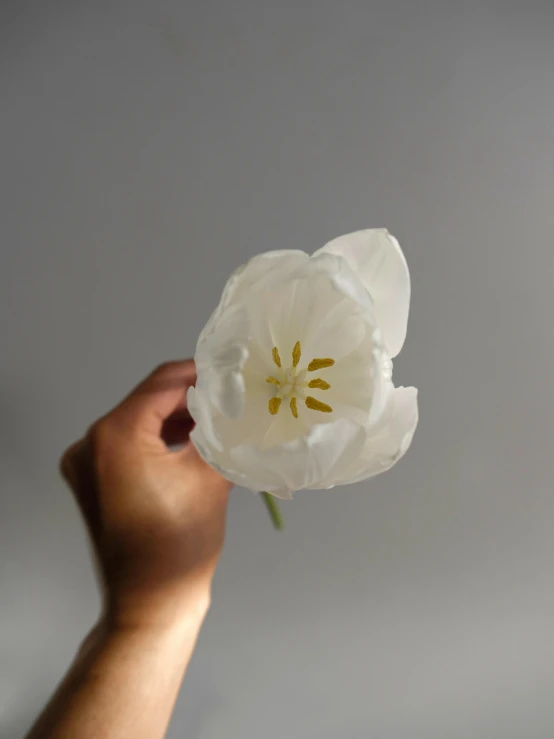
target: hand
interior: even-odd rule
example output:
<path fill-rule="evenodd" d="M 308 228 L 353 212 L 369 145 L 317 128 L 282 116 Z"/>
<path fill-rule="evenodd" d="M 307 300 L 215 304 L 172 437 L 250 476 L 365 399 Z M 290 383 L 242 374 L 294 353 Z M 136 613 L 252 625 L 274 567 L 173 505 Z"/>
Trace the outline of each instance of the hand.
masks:
<path fill-rule="evenodd" d="M 155 371 L 112 411 L 94 423 L 84 438 L 72 445 L 61 458 L 61 471 L 71 488 L 86 522 L 97 558 L 104 591 L 106 616 L 110 621 L 123 626 L 170 625 L 192 611 L 203 614 L 209 606 L 211 582 L 223 543 L 226 508 L 230 484 L 201 459 L 188 438 L 193 422 L 186 410 L 186 392 L 196 379 L 193 360 L 166 363 Z M 167 445 L 183 445 L 176 451 L 171 451 Z"/>

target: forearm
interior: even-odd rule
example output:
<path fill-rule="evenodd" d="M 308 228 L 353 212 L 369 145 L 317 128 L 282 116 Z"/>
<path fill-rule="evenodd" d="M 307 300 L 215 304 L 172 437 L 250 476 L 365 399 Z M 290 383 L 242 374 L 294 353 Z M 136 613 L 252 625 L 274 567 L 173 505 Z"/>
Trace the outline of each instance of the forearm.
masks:
<path fill-rule="evenodd" d="M 71 669 L 29 735 L 28 739 L 126 739 L 161 739 L 165 734 L 177 694 L 196 641 L 203 618 L 201 614 L 192 611 L 174 625 L 157 628 L 118 628 L 101 623 L 91 633 L 82 646 Z"/>
<path fill-rule="evenodd" d="M 230 484 L 203 461 L 188 438 L 193 421 L 186 411 L 187 390 L 196 382 L 193 361 L 165 363 L 148 377 L 113 410 L 96 421 L 79 441 L 68 447 L 59 465 L 86 522 L 101 577 L 106 615 L 82 645 L 69 672 L 26 739 L 163 739 L 179 689 L 210 601 L 211 582 L 223 543 L 226 511 Z M 175 451 L 168 450 L 173 444 L 181 447 Z M 184 421 L 178 428 L 171 422 Z"/>

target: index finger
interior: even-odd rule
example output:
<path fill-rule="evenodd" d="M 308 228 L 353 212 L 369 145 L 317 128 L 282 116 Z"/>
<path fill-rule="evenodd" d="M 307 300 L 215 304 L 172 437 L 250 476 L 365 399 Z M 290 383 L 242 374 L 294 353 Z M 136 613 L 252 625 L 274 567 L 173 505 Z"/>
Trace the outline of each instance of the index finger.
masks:
<path fill-rule="evenodd" d="M 132 391 L 112 412 L 114 416 L 119 415 L 125 416 L 125 421 L 135 429 L 160 434 L 164 421 L 174 413 L 186 409 L 186 396 L 189 387 L 196 383 L 196 371 L 193 359 L 188 360 L 167 362 L 161 365 L 155 370 Z"/>

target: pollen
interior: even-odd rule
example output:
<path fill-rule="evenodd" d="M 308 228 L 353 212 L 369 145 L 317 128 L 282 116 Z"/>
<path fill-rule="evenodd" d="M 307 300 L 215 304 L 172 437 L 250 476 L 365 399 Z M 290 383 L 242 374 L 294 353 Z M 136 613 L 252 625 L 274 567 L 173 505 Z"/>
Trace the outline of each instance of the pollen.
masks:
<path fill-rule="evenodd" d="M 332 407 L 318 400 L 311 396 L 308 396 L 305 401 L 307 408 L 327 413 L 329 413 L 333 411 Z"/>
<path fill-rule="evenodd" d="M 275 415 L 278 413 L 282 400 L 278 397 L 274 397 L 269 400 L 268 406 L 269 412 L 271 415 Z"/>
<path fill-rule="evenodd" d="M 335 360 L 331 358 L 314 358 L 309 364 L 307 368 L 309 372 L 316 371 L 323 368 L 329 367 L 334 365 Z"/>
<path fill-rule="evenodd" d="M 292 414 L 294 418 L 298 418 L 297 401 L 296 397 L 292 397 L 290 401 L 290 407 Z"/>
<path fill-rule="evenodd" d="M 311 396 L 306 397 L 306 389 L 310 388 L 324 391 L 331 388 L 330 383 L 321 378 L 316 378 L 308 382 L 306 378 L 306 371 L 311 372 L 333 366 L 336 360 L 330 358 L 314 358 L 305 368 L 299 369 L 302 353 L 300 341 L 297 341 L 292 350 L 292 366 L 283 368 L 277 345 L 272 348 L 272 357 L 274 364 L 280 369 L 273 375 L 266 376 L 265 381 L 269 384 L 275 386 L 272 393 L 273 397 L 268 400 L 268 410 L 271 415 L 277 415 L 284 400 L 288 404 L 292 415 L 295 419 L 299 419 L 298 401 L 304 401 L 307 409 L 328 413 L 333 412 L 333 407 Z"/>
<path fill-rule="evenodd" d="M 320 378 L 312 380 L 308 383 L 308 388 L 315 388 L 323 390 L 328 390 L 331 386 L 328 382 Z M 268 380 L 269 382 L 269 377 Z"/>
<path fill-rule="evenodd" d="M 300 360 L 301 356 L 301 346 L 299 341 L 297 341 L 293 349 L 292 353 L 293 363 L 293 367 L 297 366 Z"/>

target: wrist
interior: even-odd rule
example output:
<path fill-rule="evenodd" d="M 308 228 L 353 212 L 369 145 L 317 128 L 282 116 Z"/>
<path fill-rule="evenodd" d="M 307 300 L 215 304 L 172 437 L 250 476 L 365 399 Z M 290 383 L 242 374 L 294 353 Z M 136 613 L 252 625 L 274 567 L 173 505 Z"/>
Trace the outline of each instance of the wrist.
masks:
<path fill-rule="evenodd" d="M 200 628 L 207 614 L 210 604 L 210 593 L 206 591 L 196 592 L 188 590 L 185 594 L 166 593 L 150 593 L 141 594 L 137 593 L 113 594 L 108 596 L 101 621 L 104 628 L 111 632 L 124 631 L 140 631 L 157 633 L 168 632 L 177 632 L 183 629 Z"/>

